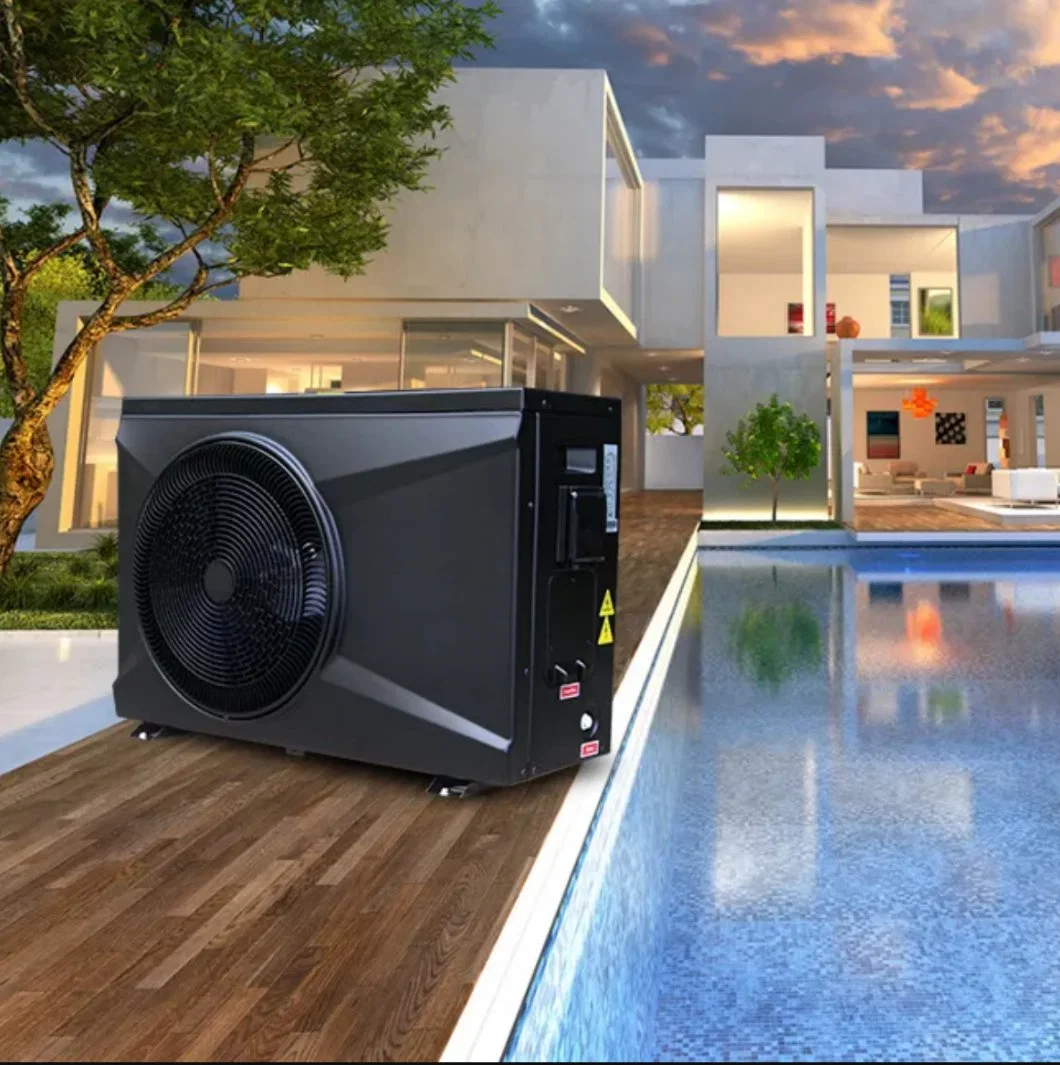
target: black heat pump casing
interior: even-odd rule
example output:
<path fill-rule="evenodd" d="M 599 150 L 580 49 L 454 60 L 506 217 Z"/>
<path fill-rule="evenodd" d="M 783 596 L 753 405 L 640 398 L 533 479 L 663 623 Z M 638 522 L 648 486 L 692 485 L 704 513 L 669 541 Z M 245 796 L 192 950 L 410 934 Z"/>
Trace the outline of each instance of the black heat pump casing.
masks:
<path fill-rule="evenodd" d="M 380 393 L 124 399 L 117 441 L 120 512 L 119 672 L 113 688 L 118 716 L 152 724 L 494 785 L 512 785 L 610 751 L 618 537 L 620 401 L 613 399 L 512 388 Z"/>

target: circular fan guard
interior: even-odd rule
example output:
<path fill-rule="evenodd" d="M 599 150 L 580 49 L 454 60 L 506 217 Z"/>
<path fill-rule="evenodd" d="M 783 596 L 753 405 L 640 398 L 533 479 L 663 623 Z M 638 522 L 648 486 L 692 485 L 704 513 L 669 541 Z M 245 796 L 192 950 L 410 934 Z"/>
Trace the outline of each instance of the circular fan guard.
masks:
<path fill-rule="evenodd" d="M 205 439 L 184 450 L 166 467 L 149 492 L 137 523 L 133 559 L 133 586 L 140 627 L 150 655 L 173 690 L 200 710 L 224 718 L 251 718 L 274 712 L 293 699 L 335 644 L 344 596 L 340 546 L 333 519 L 303 466 L 284 447 L 253 433 L 229 433 Z"/>

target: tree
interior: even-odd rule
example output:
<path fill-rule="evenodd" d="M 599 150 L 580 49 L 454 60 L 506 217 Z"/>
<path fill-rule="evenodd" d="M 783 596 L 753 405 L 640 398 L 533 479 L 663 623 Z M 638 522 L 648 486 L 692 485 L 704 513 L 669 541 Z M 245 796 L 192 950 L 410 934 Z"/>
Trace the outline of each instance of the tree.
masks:
<path fill-rule="evenodd" d="M 22 351 L 31 386 L 39 392 L 47 382 L 51 372 L 56 315 L 59 304 L 64 301 L 101 299 L 105 295 L 106 283 L 92 259 L 90 250 L 82 243 L 49 260 L 35 273 L 28 285 L 21 332 Z M 63 237 L 61 221 L 70 209 L 60 205 L 36 206 L 30 209 L 28 222 L 14 223 L 9 229 L 30 225 L 34 228 L 28 237 L 39 247 L 49 247 Z M 120 261 L 130 269 L 148 260 L 135 234 L 111 233 L 109 237 Z M 177 284 L 160 280 L 146 285 L 141 298 L 156 300 L 169 300 L 180 294 L 182 288 Z M 14 407 L 7 380 L 0 375 L 0 418 L 13 418 Z M 0 301 L 4 289 L 0 284 Z"/>
<path fill-rule="evenodd" d="M 816 424 L 808 415 L 797 413 L 789 402 L 781 403 L 775 393 L 767 404 L 759 403 L 751 413 L 739 421 L 736 429 L 726 434 L 726 445 L 721 449 L 729 464 L 721 472 L 745 476 L 750 484 L 766 478 L 770 481 L 772 490 L 772 520 L 776 523 L 781 480 L 807 480 L 819 464 L 821 451 L 820 433 Z"/>
<path fill-rule="evenodd" d="M 695 428 L 703 424 L 704 412 L 704 394 L 702 385 L 651 384 L 646 388 L 647 430 L 652 433 L 673 433 L 677 435 L 690 435 Z"/>
<path fill-rule="evenodd" d="M 748 603 L 743 607 L 731 633 L 730 652 L 739 670 L 777 695 L 785 682 L 798 673 L 818 668 L 821 660 L 821 638 L 819 622 L 809 607 L 802 601 L 783 603 Z"/>
<path fill-rule="evenodd" d="M 46 422 L 92 349 L 107 335 L 177 318 L 199 297 L 240 277 L 281 275 L 315 265 L 346 278 L 359 271 L 387 239 L 386 204 L 400 191 L 422 189 L 428 163 L 439 153 L 431 138 L 449 123 L 449 112 L 436 101 L 437 90 L 453 77 L 453 63 L 492 43 L 484 27 L 497 10 L 491 2 L 472 7 L 448 0 L 0 0 L 0 142 L 44 142 L 65 156 L 75 205 L 73 226 L 49 242 L 40 240 L 41 222 L 66 220 L 62 206 L 40 205 L 23 220 L 12 219 L 9 203 L 0 203 L 0 353 L 15 420 L 0 444 L 0 577 L 10 561 L 19 530 L 48 490 L 55 462 Z M 30 287 L 46 266 L 68 251 L 83 256 L 90 274 L 103 281 L 98 304 L 43 383 L 34 381 L 24 345 Z M 140 299 L 178 264 L 192 259 L 195 276 L 157 308 L 140 314 L 119 314 L 126 299 Z M 133 211 L 139 258 L 103 222 L 120 204 Z"/>

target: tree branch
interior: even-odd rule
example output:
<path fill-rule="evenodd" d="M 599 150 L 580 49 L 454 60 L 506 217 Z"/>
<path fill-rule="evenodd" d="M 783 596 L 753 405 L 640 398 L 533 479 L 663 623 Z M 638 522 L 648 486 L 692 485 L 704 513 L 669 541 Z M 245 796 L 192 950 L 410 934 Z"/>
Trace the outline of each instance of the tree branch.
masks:
<path fill-rule="evenodd" d="M 0 75 L 10 85 L 23 109 L 33 122 L 63 151 L 68 144 L 68 138 L 53 127 L 35 103 L 30 92 L 29 69 L 25 54 L 23 30 L 15 14 L 14 0 L 0 0 L 0 4 L 7 41 L 4 51 L 11 67 L 11 77 Z"/>
<path fill-rule="evenodd" d="M 24 267 L 23 274 L 28 280 L 46 263 L 75 245 L 85 238 L 86 232 L 83 227 L 66 236 L 46 250 L 40 253 Z"/>
<path fill-rule="evenodd" d="M 27 278 L 17 276 L 9 277 L 5 266 L 2 299 L 0 303 L 0 360 L 3 366 L 5 380 L 15 408 L 16 415 L 21 414 L 35 398 L 35 393 L 29 380 L 27 368 L 22 352 L 21 330 L 27 293 L 28 283 Z"/>
<path fill-rule="evenodd" d="M 206 283 L 210 268 L 201 259 L 194 279 L 181 295 L 154 311 L 141 314 L 115 318 L 110 327 L 110 332 L 118 332 L 147 327 L 172 319 L 184 311 L 199 296 L 208 290 Z"/>
<path fill-rule="evenodd" d="M 274 150 L 263 155 L 255 157 L 254 162 L 254 172 L 259 172 L 259 168 L 258 164 L 265 162 L 281 154 L 293 146 L 297 146 L 299 157 L 298 162 L 304 162 L 304 157 L 300 139 L 296 137 L 289 140 Z"/>
<path fill-rule="evenodd" d="M 105 209 L 107 198 L 95 196 L 90 184 L 85 143 L 76 144 L 70 153 L 70 167 L 71 181 L 82 219 L 85 233 L 108 280 L 114 288 L 128 289 L 129 279 L 123 272 L 114 257 L 109 242 L 102 230 L 99 219 L 100 203 Z M 6 3 L 10 0 L 0 0 Z"/>
<path fill-rule="evenodd" d="M 176 263 L 184 254 L 195 249 L 204 241 L 209 239 L 231 215 L 233 207 L 245 188 L 251 174 L 254 159 L 255 139 L 251 133 L 243 133 L 240 159 L 235 173 L 219 204 L 199 227 L 167 251 L 157 257 L 142 271 L 131 279 L 131 289 L 139 288 L 148 281 L 152 280 Z"/>

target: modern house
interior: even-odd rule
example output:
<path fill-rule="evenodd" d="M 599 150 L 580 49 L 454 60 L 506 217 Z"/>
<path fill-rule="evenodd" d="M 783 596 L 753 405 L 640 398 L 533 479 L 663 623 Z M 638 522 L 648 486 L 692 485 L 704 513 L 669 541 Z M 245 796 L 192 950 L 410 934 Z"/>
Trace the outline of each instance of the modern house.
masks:
<path fill-rule="evenodd" d="M 347 281 L 316 271 L 242 282 L 238 300 L 197 303 L 177 322 L 106 339 L 51 423 L 60 462 L 37 526 L 41 546 L 75 545 L 117 521 L 115 434 L 122 395 L 497 386 L 523 384 L 620 396 L 624 403 L 623 487 L 645 486 L 644 385 L 654 382 L 705 383 L 705 427 L 693 453 L 707 517 L 763 516 L 768 498 L 721 474 L 720 445 L 740 416 L 774 391 L 814 416 L 830 445 L 816 477 L 785 490 L 782 517 L 852 517 L 856 464 L 901 459 L 922 478 L 940 479 L 1004 451 L 1011 465 L 1060 465 L 1060 202 L 1037 216 L 925 215 L 920 171 L 828 168 L 823 137 L 707 136 L 702 158 L 648 160 L 635 155 L 604 71 L 465 69 L 442 94 L 454 117 L 425 192 L 404 194 L 394 203 L 389 244 L 362 275 Z M 56 352 L 65 348 L 88 304 L 63 304 L 58 314 Z M 849 316 L 861 327 L 856 339 L 837 339 L 836 322 Z"/>

